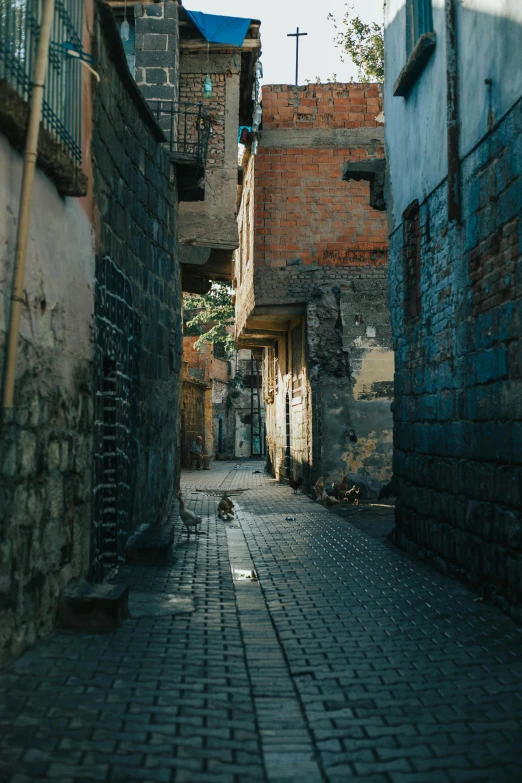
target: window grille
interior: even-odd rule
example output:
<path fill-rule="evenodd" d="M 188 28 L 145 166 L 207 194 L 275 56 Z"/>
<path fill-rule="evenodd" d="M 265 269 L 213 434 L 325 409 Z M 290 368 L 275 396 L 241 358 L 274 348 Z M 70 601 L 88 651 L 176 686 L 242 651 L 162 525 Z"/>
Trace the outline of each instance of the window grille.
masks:
<path fill-rule="evenodd" d="M 81 164 L 81 116 L 82 94 L 81 67 L 78 59 L 67 54 L 67 49 L 82 52 L 83 0 L 55 0 L 55 6 L 43 102 L 43 125 L 60 143 L 77 164 Z M 37 51 L 42 10 L 42 0 L 0 0 L 0 81 L 6 81 L 27 103 L 31 97 L 32 81 Z"/>
<path fill-rule="evenodd" d="M 204 111 L 202 104 L 194 104 L 165 100 L 148 100 L 147 102 L 159 125 L 167 138 L 167 146 L 172 158 L 181 164 L 199 164 L 204 168 L 206 164 L 209 140 L 211 133 L 211 124 L 209 115 Z"/>

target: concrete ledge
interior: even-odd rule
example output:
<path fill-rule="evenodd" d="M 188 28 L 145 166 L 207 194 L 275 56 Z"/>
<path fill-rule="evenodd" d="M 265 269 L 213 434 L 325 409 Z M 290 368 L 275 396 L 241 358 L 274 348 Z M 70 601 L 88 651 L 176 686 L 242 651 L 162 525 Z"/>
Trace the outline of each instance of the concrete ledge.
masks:
<path fill-rule="evenodd" d="M 68 196 L 82 197 L 86 195 L 88 186 L 87 177 L 80 167 L 76 165 L 56 137 L 47 130 L 41 122 L 39 131 L 37 166 L 53 181 L 61 195 Z M 2 131 L 7 137 L 13 146 L 22 153 L 25 146 L 29 112 L 28 104 L 6 80 L 0 80 L 0 124 Z"/>
<path fill-rule="evenodd" d="M 376 147 L 384 144 L 384 125 L 373 128 L 344 128 L 332 129 L 314 128 L 292 129 L 277 129 L 263 130 L 259 136 L 259 148 L 300 147 L 312 148 L 317 147 L 339 148 L 360 147 Z"/>
<path fill-rule="evenodd" d="M 109 632 L 121 627 L 125 619 L 129 617 L 128 603 L 129 589 L 127 585 L 97 584 L 83 583 L 66 589 L 62 594 L 59 601 L 57 613 L 57 623 L 60 627 L 75 630 L 93 632 Z"/>
<path fill-rule="evenodd" d="M 126 546 L 126 556 L 128 564 L 157 566 L 166 565 L 171 561 L 172 546 L 174 538 L 174 529 L 172 525 L 167 527 L 157 528 L 148 527 L 143 530 L 139 530 L 132 536 L 129 539 Z"/>
<path fill-rule="evenodd" d="M 345 164 L 342 179 L 346 181 L 352 180 L 359 181 L 362 179 L 370 182 L 370 206 L 378 211 L 382 211 L 386 210 L 385 188 L 386 162 L 384 158 L 373 158 L 368 160 L 349 162 Z"/>
<path fill-rule="evenodd" d="M 436 39 L 436 34 L 432 32 L 420 36 L 406 63 L 394 85 L 393 94 L 396 97 L 407 97 L 415 82 L 424 68 L 435 47 Z"/>

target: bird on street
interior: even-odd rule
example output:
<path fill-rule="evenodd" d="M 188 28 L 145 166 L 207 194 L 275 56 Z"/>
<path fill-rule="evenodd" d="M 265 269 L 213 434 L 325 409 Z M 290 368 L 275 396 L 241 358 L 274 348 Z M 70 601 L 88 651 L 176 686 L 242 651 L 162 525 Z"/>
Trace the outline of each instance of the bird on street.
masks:
<path fill-rule="evenodd" d="M 197 527 L 202 523 L 202 518 L 198 516 L 188 509 L 186 509 L 181 492 L 175 493 L 178 498 L 180 507 L 179 511 L 179 515 L 187 531 L 187 535 L 190 535 L 191 529 L 198 533 Z"/>
<path fill-rule="evenodd" d="M 303 482 L 303 478 L 301 477 L 300 477 L 296 480 L 291 477 L 289 479 L 289 483 L 291 487 L 294 491 L 294 494 L 297 494 L 297 492 L 300 488 Z"/>

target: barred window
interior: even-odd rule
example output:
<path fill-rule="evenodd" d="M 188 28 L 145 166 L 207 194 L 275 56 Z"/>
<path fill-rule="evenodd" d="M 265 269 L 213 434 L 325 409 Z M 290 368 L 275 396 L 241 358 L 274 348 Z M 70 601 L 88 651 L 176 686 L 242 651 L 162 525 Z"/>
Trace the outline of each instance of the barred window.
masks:
<path fill-rule="evenodd" d="M 67 53 L 73 50 L 82 53 L 83 0 L 55 0 L 55 5 L 43 102 L 43 126 L 55 138 L 77 164 L 81 164 L 81 114 L 82 94 L 81 67 L 78 58 Z M 27 103 L 30 98 L 32 81 L 37 50 L 42 10 L 42 0 L 0 0 L 0 83 L 4 84 L 3 89 L 14 91 Z"/>

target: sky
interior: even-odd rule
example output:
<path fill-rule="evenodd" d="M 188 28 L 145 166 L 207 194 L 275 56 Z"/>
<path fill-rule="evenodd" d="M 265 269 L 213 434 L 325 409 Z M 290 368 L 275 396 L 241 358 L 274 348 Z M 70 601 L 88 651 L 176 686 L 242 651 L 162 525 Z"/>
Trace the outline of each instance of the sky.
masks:
<path fill-rule="evenodd" d="M 342 64 L 340 57 L 340 50 L 336 48 L 333 41 L 335 30 L 332 22 L 327 20 L 329 11 L 340 21 L 344 13 L 346 0 L 238 0 L 183 0 L 183 5 L 190 10 L 234 16 L 255 18 L 261 20 L 263 84 L 295 84 L 295 38 L 287 38 L 287 33 L 295 33 L 297 26 L 309 35 L 299 38 L 299 83 L 304 84 L 306 80 L 315 81 L 318 76 L 324 81 L 336 74 L 337 81 L 346 82 L 352 78 L 357 79 L 357 69 L 347 57 Z M 347 0 L 354 8 L 354 13 L 368 23 L 374 21 L 382 23 L 383 13 L 383 0 Z"/>

